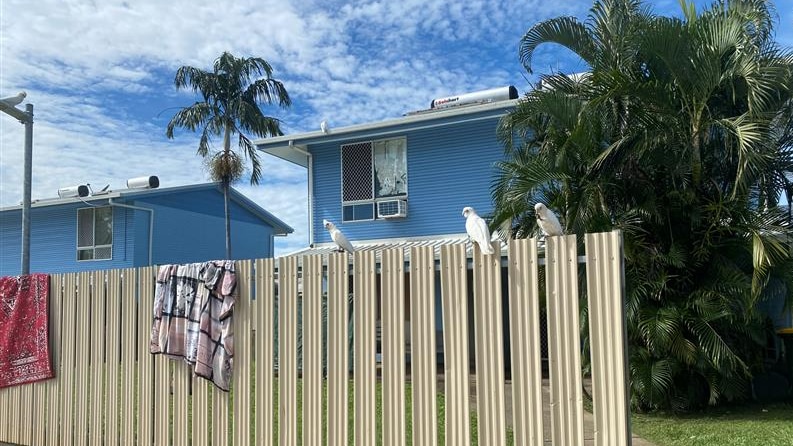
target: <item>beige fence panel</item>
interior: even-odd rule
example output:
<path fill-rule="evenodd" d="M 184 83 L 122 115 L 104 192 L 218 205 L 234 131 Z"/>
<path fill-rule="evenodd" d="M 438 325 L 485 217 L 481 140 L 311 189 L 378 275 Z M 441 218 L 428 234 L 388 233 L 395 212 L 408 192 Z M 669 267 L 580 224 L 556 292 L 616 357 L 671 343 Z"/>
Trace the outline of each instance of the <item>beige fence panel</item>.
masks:
<path fill-rule="evenodd" d="M 602 446 L 618 446 L 629 445 L 631 441 L 626 351 L 627 341 L 624 309 L 624 282 L 621 232 L 616 231 L 608 233 L 587 234 L 585 238 L 586 252 L 587 290 L 589 309 L 589 323 L 591 343 L 593 407 L 595 423 L 595 444 Z"/>
<path fill-rule="evenodd" d="M 476 244 L 473 252 L 474 262 L 473 272 L 476 349 L 476 388 L 478 412 L 478 424 L 479 444 L 485 446 L 502 446 L 506 440 L 506 430 L 504 400 L 504 363 L 502 327 L 503 323 L 501 295 L 500 262 L 500 243 L 494 243 L 494 255 L 483 255 Z"/>
<path fill-rule="evenodd" d="M 348 427 L 348 358 L 349 353 L 348 340 L 348 325 L 349 267 L 347 253 L 334 253 L 329 255 L 328 264 L 328 380 L 328 434 L 327 445 L 332 446 L 342 446 L 347 445 Z"/>
<path fill-rule="evenodd" d="M 156 267 L 146 267 L 139 270 L 139 297 L 137 317 L 138 331 L 137 348 L 138 354 L 137 369 L 138 377 L 137 389 L 138 395 L 138 417 L 137 436 L 139 445 L 148 445 L 152 444 L 154 429 L 153 409 L 154 405 L 154 360 L 155 356 L 150 353 L 150 336 L 153 317 L 153 306 L 156 276 L 157 271 Z"/>
<path fill-rule="evenodd" d="M 322 446 L 322 395 L 323 391 L 322 372 L 322 281 L 323 277 L 322 264 L 322 257 L 318 255 L 304 256 L 302 269 L 303 277 L 302 309 L 303 347 L 303 363 L 302 367 L 303 377 L 303 446 Z"/>
<path fill-rule="evenodd" d="M 462 244 L 441 246 L 440 270 L 443 305 L 445 404 L 446 412 L 445 426 L 446 424 L 445 443 L 449 446 L 471 444 L 469 392 L 470 379 L 469 375 L 468 308 L 467 310 L 468 294 L 466 246 Z"/>
<path fill-rule="evenodd" d="M 64 275 L 57 274 L 50 277 L 50 298 L 49 302 L 50 314 L 50 330 L 49 337 L 51 350 L 52 366 L 55 377 L 46 382 L 48 396 L 47 403 L 46 442 L 36 443 L 52 446 L 60 445 L 59 429 L 60 421 L 60 399 L 61 377 L 62 345 L 62 308 L 64 280 Z"/>
<path fill-rule="evenodd" d="M 542 382 L 540 328 L 540 313 L 538 284 L 539 280 L 538 273 L 537 239 L 509 240 L 509 301 L 510 313 L 513 414 L 514 438 L 515 444 L 526 445 L 542 444 L 544 440 L 542 420 Z"/>
<path fill-rule="evenodd" d="M 251 402 L 251 369 L 252 363 L 251 328 L 251 289 L 253 278 L 252 261 L 246 260 L 236 262 L 237 284 L 239 292 L 238 299 L 234 306 L 233 314 L 234 352 L 234 366 L 232 372 L 232 383 L 234 395 L 234 412 L 233 419 L 234 445 L 241 446 L 250 444 L 251 415 L 252 411 Z M 201 379 L 194 379 L 194 384 Z"/>
<path fill-rule="evenodd" d="M 120 398 L 121 402 L 121 435 L 120 440 L 123 445 L 129 445 L 134 443 L 135 401 L 135 376 L 134 371 L 136 367 L 135 361 L 136 335 L 135 331 L 137 318 L 136 311 L 136 294 L 138 269 L 123 269 L 121 312 L 121 357 L 122 385 Z"/>
<path fill-rule="evenodd" d="M 88 420 L 90 416 L 88 404 L 88 368 L 90 356 L 89 320 L 91 296 L 90 273 L 82 272 L 77 274 L 77 315 L 76 319 L 75 372 L 75 444 L 87 444 L 86 440 L 88 436 Z"/>
<path fill-rule="evenodd" d="M 354 282 L 353 286 L 354 298 L 354 333 L 355 427 L 355 446 L 374 446 L 376 429 L 375 407 L 376 398 L 375 391 L 376 367 L 375 332 L 375 308 L 377 296 L 375 278 L 375 251 L 359 251 L 354 253 Z"/>
<path fill-rule="evenodd" d="M 412 247 L 410 258 L 411 359 L 411 373 L 413 396 L 413 445 L 437 445 L 437 435 L 436 382 L 437 378 L 436 361 L 435 310 L 434 312 L 435 289 L 434 253 L 432 247 Z"/>
<path fill-rule="evenodd" d="M 121 303 L 124 298 L 122 291 L 122 285 L 121 270 L 113 270 L 108 273 L 107 285 L 106 316 L 106 391 L 107 404 L 105 406 L 105 435 L 106 443 L 112 445 L 119 445 L 119 417 L 121 404 L 120 399 L 121 384 L 120 361 L 121 324 Z M 67 313 L 64 312 L 64 319 Z"/>
<path fill-rule="evenodd" d="M 383 401 L 383 446 L 402 446 L 406 445 L 405 384 L 406 375 L 405 368 L 406 351 L 405 346 L 405 284 L 404 253 L 403 249 L 387 249 L 382 252 L 381 279 L 381 303 L 382 313 L 381 322 Z"/>
<path fill-rule="evenodd" d="M 548 332 L 550 377 L 552 444 L 583 444 L 583 424 L 582 387 L 580 349 L 578 291 L 576 236 L 546 237 L 546 269 Z"/>
<path fill-rule="evenodd" d="M 90 310 L 90 321 L 86 321 L 86 325 L 90 326 L 91 331 L 90 344 L 90 378 L 89 376 L 91 410 L 90 415 L 90 445 L 102 445 L 104 409 L 103 405 L 105 401 L 103 390 L 105 363 L 104 359 L 105 345 L 105 326 L 106 286 L 105 279 L 107 274 L 103 271 L 96 271 L 91 274 L 92 291 L 89 302 Z"/>
<path fill-rule="evenodd" d="M 256 276 L 256 290 L 255 313 L 256 335 L 255 343 L 256 347 L 256 396 L 255 444 L 262 446 L 273 446 L 273 384 L 274 304 L 275 300 L 274 287 L 274 259 L 260 259 L 255 262 Z"/>
<path fill-rule="evenodd" d="M 279 365 L 279 389 L 280 425 L 279 429 L 281 446 L 297 446 L 297 342 L 298 258 L 294 256 L 280 258 L 278 276 L 279 280 L 278 301 L 279 327 L 278 347 Z"/>
<path fill-rule="evenodd" d="M 65 279 L 65 288 L 63 294 L 63 317 L 62 321 L 63 351 L 61 406 L 61 444 L 76 444 L 74 435 L 73 416 L 74 412 L 73 405 L 75 374 L 74 375 L 75 361 L 76 319 L 76 306 L 77 302 L 76 295 L 76 274 L 66 274 Z"/>

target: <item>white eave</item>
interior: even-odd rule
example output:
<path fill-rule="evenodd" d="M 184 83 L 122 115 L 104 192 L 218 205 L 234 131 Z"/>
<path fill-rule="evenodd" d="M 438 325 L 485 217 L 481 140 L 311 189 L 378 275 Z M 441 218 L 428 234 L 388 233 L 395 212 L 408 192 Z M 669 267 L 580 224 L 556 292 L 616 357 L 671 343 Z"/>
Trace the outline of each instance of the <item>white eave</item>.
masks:
<path fill-rule="evenodd" d="M 305 153 L 308 144 L 347 141 L 352 134 L 363 136 L 370 134 L 375 134 L 379 131 L 385 132 L 390 128 L 395 129 L 399 127 L 409 125 L 419 128 L 430 126 L 431 122 L 447 118 L 491 111 L 499 111 L 512 108 L 516 105 L 519 99 L 453 107 L 445 109 L 420 111 L 402 117 L 378 122 L 361 124 L 336 128 L 331 128 L 327 134 L 320 130 L 297 134 L 261 139 L 253 141 L 259 150 L 306 168 L 309 162 Z"/>

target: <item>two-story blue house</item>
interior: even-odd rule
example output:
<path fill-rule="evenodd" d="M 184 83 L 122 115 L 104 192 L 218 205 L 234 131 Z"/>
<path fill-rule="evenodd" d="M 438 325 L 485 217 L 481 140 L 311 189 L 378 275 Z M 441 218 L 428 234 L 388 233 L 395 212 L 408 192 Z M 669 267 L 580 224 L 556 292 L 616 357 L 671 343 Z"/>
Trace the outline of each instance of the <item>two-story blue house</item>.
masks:
<path fill-rule="evenodd" d="M 212 183 L 158 189 L 158 177 L 144 177 L 130 182 L 127 189 L 95 191 L 84 185 L 60 189 L 58 198 L 38 200 L 31 204 L 30 272 L 57 273 L 177 263 L 186 263 L 225 258 L 225 227 L 223 194 L 220 185 Z M 232 257 L 238 259 L 272 257 L 274 253 L 274 236 L 284 236 L 294 231 L 291 227 L 231 187 L 230 198 Z M 21 272 L 21 205 L 0 209 L 0 275 L 15 275 Z"/>
<path fill-rule="evenodd" d="M 333 221 L 358 250 L 397 243 L 407 246 L 412 243 L 433 244 L 465 239 L 465 220 L 461 214 L 463 207 L 472 206 L 484 217 L 492 211 L 490 188 L 495 171 L 494 164 L 503 158 L 504 150 L 496 135 L 498 120 L 516 105 L 517 92 L 513 86 L 435 100 L 431 109 L 407 114 L 397 119 L 338 128 L 326 128 L 316 131 L 255 141 L 260 150 L 308 168 L 310 243 L 314 253 L 332 249 L 333 244 L 322 223 L 325 219 Z"/>
<path fill-rule="evenodd" d="M 335 128 L 324 125 L 317 131 L 255 141 L 260 150 L 306 168 L 308 177 L 309 247 L 298 253 L 328 253 L 336 248 L 323 224 L 323 220 L 332 221 L 352 243 L 355 250 L 375 250 L 387 247 L 435 246 L 467 240 L 463 207 L 472 206 L 483 218 L 492 212 L 491 185 L 496 172 L 494 164 L 504 158 L 504 147 L 497 137 L 497 128 L 500 118 L 513 109 L 518 95 L 515 87 L 506 87 L 434 100 L 430 109 L 411 113 L 386 121 Z M 436 315 L 436 328 L 442 331 L 442 316 L 439 311 Z M 505 357 L 509 365 L 508 333 L 505 333 Z M 436 336 L 441 353 L 443 335 Z M 440 307 L 440 293 L 435 305 Z"/>

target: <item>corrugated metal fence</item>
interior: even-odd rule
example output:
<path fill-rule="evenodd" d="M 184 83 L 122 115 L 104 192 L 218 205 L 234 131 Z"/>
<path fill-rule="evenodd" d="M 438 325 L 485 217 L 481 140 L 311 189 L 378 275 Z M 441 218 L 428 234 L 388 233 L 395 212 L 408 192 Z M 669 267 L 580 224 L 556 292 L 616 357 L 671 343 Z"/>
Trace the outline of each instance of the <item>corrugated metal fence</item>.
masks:
<path fill-rule="evenodd" d="M 427 247 L 411 248 L 407 264 L 402 249 L 355 253 L 350 259 L 344 254 L 241 261 L 237 265 L 241 296 L 234 313 L 235 351 L 233 390 L 224 394 L 202 379 L 192 378 L 185 364 L 148 353 L 156 270 L 149 268 L 55 275 L 51 276 L 51 337 L 57 379 L 0 390 L 0 440 L 28 445 L 98 444 L 251 445 L 374 445 L 381 436 L 383 445 L 437 445 L 439 424 L 437 392 L 443 391 L 446 445 L 471 444 L 470 410 L 476 407 L 478 444 L 499 446 L 506 444 L 506 403 L 511 404 L 514 445 L 543 445 L 539 278 L 545 263 L 548 320 L 551 439 L 554 445 L 583 445 L 582 387 L 579 326 L 578 266 L 575 235 L 548 239 L 545 260 L 538 257 L 536 239 L 510 241 L 507 258 L 508 284 L 502 284 L 502 253 L 485 257 L 475 250 L 471 269 L 464 245 L 443 246 L 438 253 Z M 614 232 L 586 235 L 586 281 L 591 344 L 595 445 L 630 445 L 624 328 L 621 235 Z M 505 401 L 503 302 L 508 302 L 512 382 L 512 401 Z M 440 387 L 436 370 L 436 310 L 443 314 L 444 376 Z M 349 374 L 348 293 L 353 292 L 354 353 L 354 372 Z M 469 372 L 469 331 L 475 331 L 475 376 Z M 381 321 L 382 363 L 376 362 L 377 320 Z M 276 371 L 273 344 L 278 339 L 280 355 Z M 327 326 L 323 326 L 323 295 L 327 296 Z M 405 320 L 410 320 L 409 348 L 406 352 Z M 476 405 L 469 403 L 472 381 L 476 386 Z M 353 414 L 348 412 L 348 393 L 353 393 Z M 442 306 L 435 309 L 435 292 L 440 292 Z M 326 371 L 323 364 L 323 345 L 328 345 Z M 302 365 L 298 365 L 299 338 L 302 342 Z M 298 339 L 299 310 L 303 333 Z M 474 327 L 470 327 L 468 312 L 472 310 Z M 472 293 L 473 308 L 465 304 Z M 506 288 L 509 301 L 501 299 Z"/>

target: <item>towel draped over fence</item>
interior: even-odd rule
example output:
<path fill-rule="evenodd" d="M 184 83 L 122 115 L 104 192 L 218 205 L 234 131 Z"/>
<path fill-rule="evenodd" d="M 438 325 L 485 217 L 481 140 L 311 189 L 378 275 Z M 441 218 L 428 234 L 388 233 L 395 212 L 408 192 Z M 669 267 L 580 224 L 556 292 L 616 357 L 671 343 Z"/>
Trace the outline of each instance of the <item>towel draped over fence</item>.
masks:
<path fill-rule="evenodd" d="M 236 277 L 234 261 L 212 261 L 179 265 L 165 265 L 160 267 L 157 278 L 150 346 L 151 353 L 162 353 L 173 359 L 182 358 L 193 366 L 194 374 L 211 381 L 220 389 L 228 391 L 232 374 L 233 354 L 233 334 L 232 321 L 233 307 L 237 297 Z"/>

